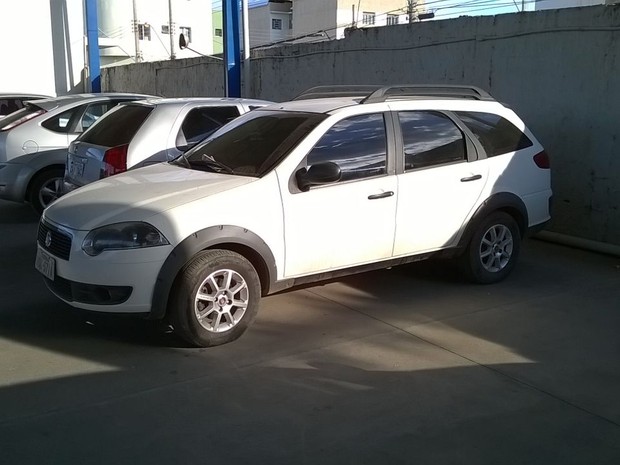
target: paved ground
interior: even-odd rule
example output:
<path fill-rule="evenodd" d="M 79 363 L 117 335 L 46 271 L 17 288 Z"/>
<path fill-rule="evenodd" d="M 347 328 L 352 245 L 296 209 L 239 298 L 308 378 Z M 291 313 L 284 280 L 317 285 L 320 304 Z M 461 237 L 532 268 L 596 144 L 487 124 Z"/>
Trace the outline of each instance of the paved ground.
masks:
<path fill-rule="evenodd" d="M 507 282 L 492 286 L 469 285 L 452 273 L 429 263 L 366 274 L 263 299 L 258 321 L 237 343 L 206 350 L 186 349 L 177 339 L 151 323 L 122 319 L 92 321 L 52 297 L 33 268 L 37 219 L 27 207 L 0 202 L 0 464 L 219 464 L 254 463 L 283 464 L 620 464 L 620 260 L 532 240 L 526 242 L 521 262 Z"/>

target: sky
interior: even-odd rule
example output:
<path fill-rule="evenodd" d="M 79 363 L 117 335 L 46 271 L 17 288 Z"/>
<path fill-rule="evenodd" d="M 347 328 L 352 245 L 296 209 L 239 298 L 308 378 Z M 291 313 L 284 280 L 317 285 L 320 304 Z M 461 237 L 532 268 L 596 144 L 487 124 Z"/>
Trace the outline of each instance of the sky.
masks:
<path fill-rule="evenodd" d="M 506 13 L 518 13 L 523 7 L 527 11 L 534 9 L 535 0 L 427 0 L 426 5 L 427 9 L 434 12 L 437 19 L 457 17 L 463 15 L 477 16 L 482 15 L 494 15 Z M 267 4 L 269 0 L 248 0 L 248 5 L 250 8 Z M 222 0 L 212 0 L 213 10 L 218 10 L 222 8 Z M 403 0 L 403 6 L 407 3 Z"/>
<path fill-rule="evenodd" d="M 426 0 L 426 9 L 435 13 L 435 19 L 447 19 L 457 17 L 464 15 L 476 16 L 481 15 L 493 15 L 519 12 L 523 7 L 526 11 L 530 11 L 534 9 L 535 0 Z M 248 4 L 250 8 L 267 4 L 269 0 L 249 0 Z M 222 0 L 212 0 L 213 10 L 221 10 Z M 403 0 L 403 4 L 406 4 L 406 0 Z"/>

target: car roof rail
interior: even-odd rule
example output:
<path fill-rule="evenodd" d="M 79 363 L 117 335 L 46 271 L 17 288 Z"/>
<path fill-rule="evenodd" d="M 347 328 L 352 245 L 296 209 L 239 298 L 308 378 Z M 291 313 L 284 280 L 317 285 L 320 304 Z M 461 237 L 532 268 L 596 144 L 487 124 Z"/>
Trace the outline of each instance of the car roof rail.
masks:
<path fill-rule="evenodd" d="M 418 97 L 422 96 L 427 97 L 467 98 L 478 100 L 483 100 L 496 101 L 489 93 L 478 87 L 463 85 L 442 85 L 422 84 L 420 85 L 401 85 L 381 87 L 365 98 L 360 102 L 365 104 L 383 102 L 392 98 L 396 99 L 405 97 Z"/>
<path fill-rule="evenodd" d="M 382 87 L 379 85 L 335 85 L 329 86 L 316 86 L 308 89 L 296 96 L 293 100 L 303 100 L 334 97 L 367 97 Z"/>

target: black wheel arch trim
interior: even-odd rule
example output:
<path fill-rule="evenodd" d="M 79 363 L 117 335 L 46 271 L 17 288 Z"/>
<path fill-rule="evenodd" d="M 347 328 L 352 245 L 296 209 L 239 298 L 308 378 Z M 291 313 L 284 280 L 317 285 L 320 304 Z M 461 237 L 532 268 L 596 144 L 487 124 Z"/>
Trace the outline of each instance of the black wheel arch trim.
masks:
<path fill-rule="evenodd" d="M 490 214 L 496 211 L 503 211 L 511 215 L 517 223 L 522 238 L 524 237 L 528 229 L 529 220 L 526 206 L 522 200 L 515 194 L 507 192 L 503 192 L 494 194 L 482 203 L 469 221 L 458 243 L 457 249 L 461 250 L 466 247 L 479 224 Z"/>
<path fill-rule="evenodd" d="M 249 230 L 242 227 L 230 225 L 220 225 L 207 228 L 193 233 L 176 246 L 166 259 L 159 272 L 153 292 L 150 319 L 162 319 L 166 315 L 170 293 L 178 274 L 196 254 L 206 249 L 219 248 L 234 251 L 242 255 L 251 262 L 259 275 L 263 294 L 267 294 L 277 276 L 277 269 L 275 259 L 268 245 L 256 234 Z"/>

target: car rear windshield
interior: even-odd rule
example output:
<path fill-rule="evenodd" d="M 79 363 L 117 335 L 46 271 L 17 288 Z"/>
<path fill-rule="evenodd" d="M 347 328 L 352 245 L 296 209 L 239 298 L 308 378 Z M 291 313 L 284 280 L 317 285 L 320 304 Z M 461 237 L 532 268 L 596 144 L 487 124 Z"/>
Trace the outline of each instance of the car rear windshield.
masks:
<path fill-rule="evenodd" d="M 204 142 L 186 153 L 177 163 L 194 169 L 219 172 L 247 176 L 260 177 L 267 173 L 281 161 L 298 142 L 328 116 L 323 114 L 315 113 L 255 110 L 242 116 L 225 126 Z"/>
<path fill-rule="evenodd" d="M 141 105 L 121 105 L 101 117 L 99 121 L 83 134 L 79 139 L 83 142 L 100 146 L 113 147 L 130 143 L 133 137 L 152 111 L 153 107 Z"/>
<path fill-rule="evenodd" d="M 4 131 L 16 126 L 15 122 L 16 123 L 23 119 L 24 122 L 30 118 L 34 117 L 38 113 L 44 113 L 45 111 L 39 107 L 28 103 L 25 107 L 12 113 L 11 113 L 0 120 L 0 131 Z"/>
<path fill-rule="evenodd" d="M 459 117 L 478 139 L 489 157 L 495 156 L 523 149 L 533 145 L 532 141 L 520 130 L 516 126 L 506 119 L 496 114 L 480 112 L 455 112 Z"/>

